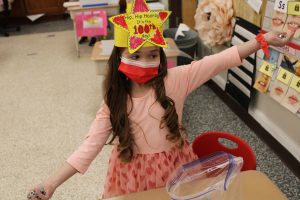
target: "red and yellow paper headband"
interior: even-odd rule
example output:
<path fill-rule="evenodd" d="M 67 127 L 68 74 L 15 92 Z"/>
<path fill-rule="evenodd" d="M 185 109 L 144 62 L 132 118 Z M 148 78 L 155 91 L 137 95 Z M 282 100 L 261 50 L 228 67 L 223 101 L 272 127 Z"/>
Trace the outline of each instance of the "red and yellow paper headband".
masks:
<path fill-rule="evenodd" d="M 115 33 L 114 34 L 115 46 L 122 47 L 128 47 L 129 53 L 133 53 L 143 46 L 154 46 L 167 47 L 167 44 L 164 38 L 162 33 L 163 25 L 171 13 L 170 11 L 151 11 L 148 6 L 145 0 L 134 0 L 132 8 L 127 9 L 129 12 L 111 17 L 109 20 L 114 24 Z"/>

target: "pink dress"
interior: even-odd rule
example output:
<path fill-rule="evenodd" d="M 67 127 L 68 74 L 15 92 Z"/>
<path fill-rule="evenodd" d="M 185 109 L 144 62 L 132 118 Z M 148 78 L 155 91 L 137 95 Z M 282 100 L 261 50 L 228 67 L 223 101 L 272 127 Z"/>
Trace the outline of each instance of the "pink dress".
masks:
<path fill-rule="evenodd" d="M 197 158 L 190 147 L 187 143 L 180 149 L 173 145 L 175 144 L 165 139 L 168 132 L 167 127 L 160 129 L 160 121 L 165 111 L 158 102 L 155 102 L 155 94 L 154 90 L 150 90 L 146 95 L 140 98 L 133 98 L 133 109 L 129 116 L 131 122 L 133 135 L 135 143 L 134 150 L 134 159 L 129 163 L 124 163 L 119 160 L 116 145 L 114 148 L 109 163 L 109 167 L 105 184 L 103 197 L 106 198 L 124 194 L 152 189 L 165 186 L 168 179 L 172 173 L 178 166 L 191 161 Z M 165 82 L 166 94 L 174 100 L 176 109 L 179 119 L 180 124 L 182 121 L 182 114 L 185 99 L 192 91 L 210 79 L 221 71 L 228 68 L 241 65 L 241 61 L 236 47 L 232 47 L 220 53 L 202 58 L 202 60 L 193 62 L 190 64 L 169 69 Z M 67 160 L 68 163 L 83 174 L 101 150 L 111 134 L 110 111 L 106 104 L 103 102 L 98 112 L 83 143 Z"/>

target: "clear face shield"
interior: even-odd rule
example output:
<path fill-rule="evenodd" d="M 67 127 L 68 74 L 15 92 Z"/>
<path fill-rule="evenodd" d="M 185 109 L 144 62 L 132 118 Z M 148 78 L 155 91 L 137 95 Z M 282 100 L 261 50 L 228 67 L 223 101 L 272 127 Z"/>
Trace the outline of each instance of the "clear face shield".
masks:
<path fill-rule="evenodd" d="M 196 160 L 192 162 L 185 164 L 178 168 L 170 179 L 167 183 L 166 188 L 169 195 L 171 199 L 176 200 L 205 200 L 216 199 L 220 200 L 224 199 L 225 192 L 236 176 L 238 174 L 239 174 L 243 165 L 243 159 L 240 157 L 234 157 L 233 155 L 223 152 L 218 152 L 202 159 Z"/>

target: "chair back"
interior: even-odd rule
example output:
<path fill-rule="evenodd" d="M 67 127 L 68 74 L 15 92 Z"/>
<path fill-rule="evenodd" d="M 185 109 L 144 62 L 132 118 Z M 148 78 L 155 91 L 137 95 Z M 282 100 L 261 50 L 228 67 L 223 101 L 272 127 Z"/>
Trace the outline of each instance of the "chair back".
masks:
<path fill-rule="evenodd" d="M 196 137 L 192 144 L 192 147 L 195 154 L 200 158 L 216 152 L 219 151 L 223 151 L 231 154 L 235 156 L 242 157 L 244 161 L 242 169 L 242 171 L 251 170 L 255 170 L 256 168 L 256 157 L 251 147 L 243 140 L 237 136 L 234 135 L 230 133 L 224 132 L 206 132 Z M 237 144 L 237 148 L 229 148 L 223 145 L 219 140 L 220 138 L 224 138 L 233 142 Z"/>

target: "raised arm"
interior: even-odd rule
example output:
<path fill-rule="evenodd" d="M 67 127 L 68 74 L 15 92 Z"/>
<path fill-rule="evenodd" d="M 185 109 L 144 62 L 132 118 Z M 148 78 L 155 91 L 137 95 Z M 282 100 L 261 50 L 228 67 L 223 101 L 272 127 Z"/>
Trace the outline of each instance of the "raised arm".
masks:
<path fill-rule="evenodd" d="M 289 41 L 290 41 L 294 34 L 294 32 L 289 34 L 283 33 L 282 33 L 269 32 L 264 34 L 265 41 L 270 45 L 278 47 L 284 46 Z M 247 57 L 253 53 L 257 51 L 261 48 L 261 44 L 255 39 L 250 40 L 250 41 L 237 45 L 238 51 L 241 59 L 243 59 Z"/>
<path fill-rule="evenodd" d="M 169 70 L 168 74 L 168 78 L 166 82 L 170 92 L 172 91 L 180 96 L 186 96 L 192 91 L 208 80 L 210 79 L 223 70 L 241 65 L 243 59 L 247 57 L 255 52 L 261 48 L 261 44 L 254 39 L 239 45 L 234 46 L 214 55 L 207 56 L 202 59 L 198 61 L 193 62 L 189 65 L 176 67 Z M 283 46 L 292 38 L 294 33 L 289 34 L 281 33 L 269 32 L 264 34 L 265 41 L 270 45 L 280 47 L 278 46 Z"/>

